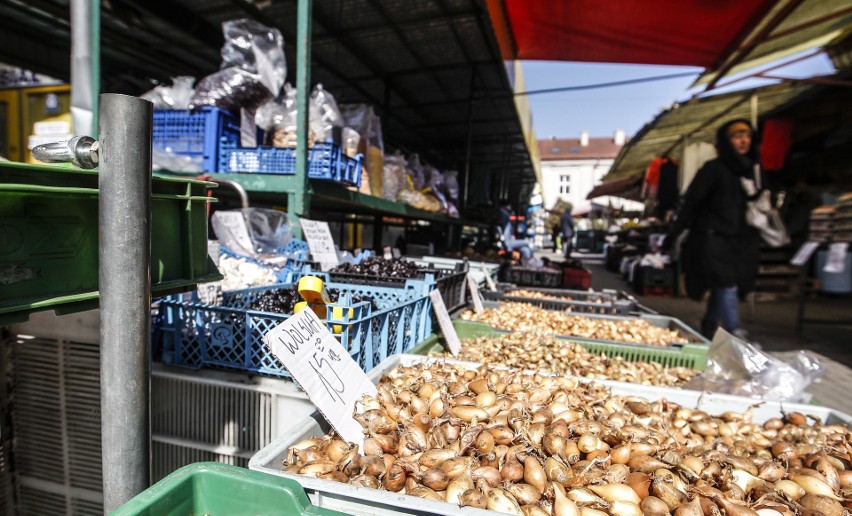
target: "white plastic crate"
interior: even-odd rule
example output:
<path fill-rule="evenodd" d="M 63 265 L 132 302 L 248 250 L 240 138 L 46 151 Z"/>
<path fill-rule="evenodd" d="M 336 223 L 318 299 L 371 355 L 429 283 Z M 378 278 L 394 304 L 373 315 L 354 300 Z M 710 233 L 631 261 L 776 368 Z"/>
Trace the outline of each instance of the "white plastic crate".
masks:
<path fill-rule="evenodd" d="M 0 450 L 14 455 L 14 472 L 7 471 L 4 456 L 0 455 L 0 514 L 11 514 L 12 497 L 2 483 L 5 477 L 17 494 L 17 514 L 102 514 L 100 399 L 98 310 L 57 317 L 49 312 L 34 313 L 28 322 L 14 326 L 2 345 L 14 402 L 10 409 L 15 446 Z M 287 426 L 311 413 L 315 408 L 291 381 L 215 371 L 191 371 L 154 364 L 152 371 L 152 440 L 151 444 L 152 464 L 151 481 L 155 482 L 182 466 L 198 461 L 211 461 L 246 466 L 251 456 L 275 437 L 287 431 Z M 10 473 L 15 473 L 15 484 L 11 484 Z"/>
<path fill-rule="evenodd" d="M 400 514 L 419 515 L 463 514 L 472 516 L 494 514 L 493 512 L 423 499 L 417 497 L 345 484 L 282 472 L 282 463 L 290 446 L 310 437 L 325 435 L 330 429 L 329 424 L 316 412 L 300 422 L 252 457 L 248 468 L 271 474 L 297 480 L 305 489 L 313 505 L 340 511 L 359 516 Z M 719 414 L 729 411 L 745 411 L 756 402 L 752 399 L 735 396 L 703 393 L 689 390 L 644 386 L 612 381 L 596 381 L 610 387 L 616 395 L 640 396 L 651 400 L 666 399 L 684 406 L 699 408 L 711 414 Z M 781 415 L 782 411 L 787 412 L 797 411 L 819 417 L 827 424 L 841 423 L 852 424 L 852 417 L 827 407 L 770 401 L 753 408 L 753 421 L 762 422 Z M 450 363 L 467 364 L 475 368 L 478 364 L 449 360 L 432 359 L 416 355 L 397 355 L 387 359 L 367 374 L 376 384 L 385 373 L 400 365 L 408 365 L 425 361 L 445 361 Z"/>

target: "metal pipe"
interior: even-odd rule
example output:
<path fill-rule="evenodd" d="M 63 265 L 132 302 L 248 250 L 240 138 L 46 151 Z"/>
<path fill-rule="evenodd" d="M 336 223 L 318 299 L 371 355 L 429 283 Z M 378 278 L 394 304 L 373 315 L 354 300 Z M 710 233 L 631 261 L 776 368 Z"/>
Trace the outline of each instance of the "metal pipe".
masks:
<path fill-rule="evenodd" d="M 99 224 L 99 265 L 103 495 L 105 513 L 111 512 L 149 486 L 150 462 L 149 400 L 150 396 L 150 282 L 152 147 L 152 126 L 153 104 L 135 97 L 115 94 L 102 94 L 100 119 Z"/>
<path fill-rule="evenodd" d="M 288 196 L 288 214 L 291 221 L 299 217 L 309 218 L 310 214 L 309 184 L 307 175 L 308 169 L 308 138 L 309 122 L 308 103 L 310 95 L 312 4 L 312 0 L 298 0 L 297 10 L 296 73 L 297 101 L 297 116 L 296 125 L 297 131 L 296 154 L 296 168 L 294 193 Z M 294 228 L 294 236 L 301 238 L 301 229 L 299 225 Z"/>
<path fill-rule="evenodd" d="M 73 127 L 76 134 L 93 136 L 97 139 L 97 100 L 100 76 L 100 2 L 89 0 L 71 0 L 70 5 L 71 37 L 71 110 Z"/>
<path fill-rule="evenodd" d="M 228 186 L 235 190 L 239 198 L 240 198 L 241 206 L 244 209 L 249 208 L 249 199 L 248 194 L 244 187 L 239 183 L 235 181 L 226 179 L 216 179 L 216 183 L 221 186 Z"/>

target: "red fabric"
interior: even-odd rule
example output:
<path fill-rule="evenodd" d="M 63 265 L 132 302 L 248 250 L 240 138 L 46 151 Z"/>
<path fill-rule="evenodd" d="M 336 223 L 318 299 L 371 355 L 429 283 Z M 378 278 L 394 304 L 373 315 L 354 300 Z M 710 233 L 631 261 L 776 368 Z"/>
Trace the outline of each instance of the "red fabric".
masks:
<path fill-rule="evenodd" d="M 591 287 L 592 273 L 589 269 L 583 268 L 578 269 L 565 267 L 563 268 L 562 287 L 570 289 L 580 289 L 584 290 Z"/>
<path fill-rule="evenodd" d="M 494 12 L 495 0 L 490 0 L 489 5 L 496 30 L 509 26 L 510 36 L 497 34 L 502 46 L 504 58 L 511 59 L 679 65 L 711 67 L 738 42 L 741 34 L 760 20 L 776 2 L 772 0 L 645 0 L 574 0 L 570 1 L 534 0 L 502 0 L 502 16 Z"/>
<path fill-rule="evenodd" d="M 761 164 L 765 171 L 776 171 L 782 169 L 784 166 L 787 154 L 792 144 L 793 121 L 790 119 L 769 119 L 764 123 L 761 147 Z"/>
<path fill-rule="evenodd" d="M 650 163 L 645 175 L 645 183 L 651 186 L 656 186 L 659 184 L 661 167 L 666 162 L 665 158 L 660 157 L 655 159 Z"/>

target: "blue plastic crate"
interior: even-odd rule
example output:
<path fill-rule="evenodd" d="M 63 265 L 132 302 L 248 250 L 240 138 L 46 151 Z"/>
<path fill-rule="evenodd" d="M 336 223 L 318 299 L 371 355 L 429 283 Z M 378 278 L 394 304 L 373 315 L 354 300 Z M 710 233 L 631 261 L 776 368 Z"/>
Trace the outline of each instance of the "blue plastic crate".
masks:
<path fill-rule="evenodd" d="M 168 149 L 179 155 L 198 157 L 205 172 L 217 172 L 220 158 L 219 146 L 222 141 L 234 146 L 240 142 L 240 121 L 238 117 L 226 111 L 213 107 L 204 107 L 193 111 L 156 109 L 153 116 L 153 148 Z"/>
<path fill-rule="evenodd" d="M 285 378 L 291 376 L 266 349 L 261 338 L 276 325 L 287 319 L 289 315 L 253 311 L 248 309 L 261 293 L 282 288 L 293 288 L 293 285 L 277 285 L 224 293 L 221 307 L 204 305 L 186 296 L 173 296 L 160 301 L 156 329 L 164 363 L 195 369 L 203 367 L 214 367 Z M 334 307 L 344 307 L 342 318 L 329 318 L 325 321 L 330 330 L 338 329 L 335 335 L 366 372 L 389 356 L 410 350 L 429 335 L 432 329 L 431 304 L 428 293 L 421 283 L 413 283 L 401 288 L 374 287 L 326 282 L 328 288 L 340 290 L 341 296 L 339 303 L 330 305 L 329 315 Z M 352 294 L 371 297 L 378 309 L 373 312 L 368 302 L 349 303 Z M 353 312 L 350 318 L 348 313 L 351 306 Z"/>
<path fill-rule="evenodd" d="M 220 146 L 219 168 L 222 173 L 245 173 L 295 175 L 295 148 L 264 147 L 248 148 L 238 147 L 237 143 L 223 139 Z M 308 151 L 308 177 L 314 179 L 332 180 L 359 187 L 361 182 L 362 155 L 350 158 L 343 153 L 339 145 L 329 142 L 317 142 Z"/>

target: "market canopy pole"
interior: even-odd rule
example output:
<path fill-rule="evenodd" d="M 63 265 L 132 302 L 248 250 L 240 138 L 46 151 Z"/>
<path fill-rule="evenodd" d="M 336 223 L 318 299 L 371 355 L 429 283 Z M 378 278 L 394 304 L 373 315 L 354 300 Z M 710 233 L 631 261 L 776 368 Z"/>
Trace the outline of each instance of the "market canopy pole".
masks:
<path fill-rule="evenodd" d="M 70 4 L 71 36 L 71 110 L 74 134 L 98 137 L 98 101 L 100 73 L 100 2 L 92 0 L 72 0 Z"/>
<path fill-rule="evenodd" d="M 297 40 L 296 44 L 297 56 L 296 70 L 297 106 L 297 116 L 296 169 L 294 192 L 288 198 L 288 215 L 292 221 L 297 217 L 309 217 L 309 184 L 307 175 L 308 169 L 308 132 L 309 116 L 308 103 L 310 94 L 311 50 L 312 0 L 298 0 L 297 19 Z M 301 229 L 296 226 L 294 234 L 297 238 L 301 236 Z"/>
<path fill-rule="evenodd" d="M 134 97 L 114 94 L 101 94 L 99 196 L 99 265 L 102 463 L 104 510 L 108 514 L 149 487 L 150 463 L 149 418 L 150 302 L 152 139 L 153 103 Z"/>

